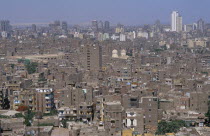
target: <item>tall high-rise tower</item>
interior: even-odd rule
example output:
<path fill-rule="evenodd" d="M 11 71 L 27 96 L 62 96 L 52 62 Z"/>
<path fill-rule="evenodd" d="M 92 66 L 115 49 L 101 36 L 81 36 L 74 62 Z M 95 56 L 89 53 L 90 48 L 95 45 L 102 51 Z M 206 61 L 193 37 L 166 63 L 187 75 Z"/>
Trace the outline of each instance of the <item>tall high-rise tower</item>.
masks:
<path fill-rule="evenodd" d="M 36 32 L 37 30 L 36 25 L 34 24 L 32 24 L 32 32 Z"/>
<path fill-rule="evenodd" d="M 177 27 L 177 30 L 175 31 L 180 32 L 182 31 L 182 26 L 183 26 L 182 22 L 182 18 L 183 17 L 179 16 L 177 18 L 177 25 L 176 23 Z"/>
<path fill-rule="evenodd" d="M 197 30 L 198 30 L 202 32 L 204 32 L 204 29 L 205 25 L 204 27 L 205 24 L 203 20 L 201 19 L 199 19 L 197 23 Z"/>
<path fill-rule="evenodd" d="M 6 32 L 10 31 L 10 21 L 6 20 L 2 20 L 0 23 L 0 30 L 2 31 L 6 31 Z"/>
<path fill-rule="evenodd" d="M 177 11 L 173 11 L 171 15 L 171 31 L 176 31 L 177 27 L 177 26 L 176 23 L 177 25 L 176 21 L 177 23 L 178 12 Z"/>
<path fill-rule="evenodd" d="M 98 21 L 97 20 L 93 20 L 92 23 L 92 29 L 95 31 L 99 30 L 98 29 Z"/>
<path fill-rule="evenodd" d="M 104 29 L 107 30 L 111 29 L 110 28 L 110 22 L 109 21 L 105 21 L 104 25 Z"/>
<path fill-rule="evenodd" d="M 67 22 L 63 21 L 61 26 L 62 28 L 63 35 L 64 33 L 66 35 L 68 32 L 68 26 Z"/>
<path fill-rule="evenodd" d="M 101 21 L 99 21 L 98 24 L 98 28 L 99 30 L 103 30 L 104 27 L 104 23 Z"/>
<path fill-rule="evenodd" d="M 178 32 L 182 31 L 182 18 L 179 14 L 178 11 L 173 11 L 171 15 L 171 31 L 175 31 Z"/>

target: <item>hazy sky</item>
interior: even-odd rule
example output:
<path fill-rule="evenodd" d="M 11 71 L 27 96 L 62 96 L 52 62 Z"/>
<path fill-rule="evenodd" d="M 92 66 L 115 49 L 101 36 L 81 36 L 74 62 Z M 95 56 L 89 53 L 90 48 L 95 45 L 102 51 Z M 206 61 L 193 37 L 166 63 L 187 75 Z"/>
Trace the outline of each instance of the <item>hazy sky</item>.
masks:
<path fill-rule="evenodd" d="M 83 24 L 95 19 L 98 20 L 109 20 L 113 24 L 120 23 L 128 25 L 153 24 L 155 20 L 160 19 L 164 23 L 170 23 L 170 17 L 171 11 L 176 10 L 180 12 L 183 17 L 184 23 L 191 23 L 196 21 L 200 18 L 203 18 L 206 22 L 210 22 L 210 0 L 0 0 L 0 20 L 6 19 L 10 20 L 12 24 L 21 23 L 46 23 L 51 22 L 58 19 L 67 21 L 70 24 Z"/>

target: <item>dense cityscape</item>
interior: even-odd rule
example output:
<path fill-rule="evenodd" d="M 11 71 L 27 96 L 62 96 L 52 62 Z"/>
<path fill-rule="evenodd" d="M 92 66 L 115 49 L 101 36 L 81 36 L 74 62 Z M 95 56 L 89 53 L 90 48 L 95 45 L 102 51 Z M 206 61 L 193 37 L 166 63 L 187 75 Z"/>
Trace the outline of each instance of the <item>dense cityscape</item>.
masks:
<path fill-rule="evenodd" d="M 196 20 L 190 24 L 184 24 L 182 15 L 177 11 L 172 11 L 169 19 L 172 24 L 165 24 L 158 20 L 152 24 L 135 26 L 130 26 L 121 24 L 113 25 L 111 21 L 103 20 L 90 20 L 90 25 L 71 25 L 66 21 L 57 20 L 47 25 L 34 24 L 28 25 L 14 25 L 8 20 L 0 20 L 0 27 L 0 136 L 156 136 L 210 136 L 210 21 L 209 23 L 202 19 Z"/>

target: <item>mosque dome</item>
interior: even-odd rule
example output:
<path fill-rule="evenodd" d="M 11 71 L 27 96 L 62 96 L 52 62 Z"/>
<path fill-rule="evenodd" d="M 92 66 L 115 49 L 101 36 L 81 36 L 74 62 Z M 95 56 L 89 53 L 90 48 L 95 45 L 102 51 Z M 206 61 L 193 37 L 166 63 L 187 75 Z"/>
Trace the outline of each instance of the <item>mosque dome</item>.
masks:
<path fill-rule="evenodd" d="M 121 55 L 122 57 L 126 56 L 126 50 L 122 49 L 124 50 L 121 50 Z"/>
<path fill-rule="evenodd" d="M 115 48 L 112 52 L 112 58 L 118 58 L 118 52 Z"/>

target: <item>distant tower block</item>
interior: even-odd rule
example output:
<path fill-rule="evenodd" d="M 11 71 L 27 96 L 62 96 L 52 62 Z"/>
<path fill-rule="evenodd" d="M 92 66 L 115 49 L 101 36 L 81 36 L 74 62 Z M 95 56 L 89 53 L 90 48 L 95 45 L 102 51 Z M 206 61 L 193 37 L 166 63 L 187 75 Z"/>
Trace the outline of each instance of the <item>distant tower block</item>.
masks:
<path fill-rule="evenodd" d="M 118 58 L 118 51 L 117 50 L 113 50 L 112 53 L 112 58 Z"/>

